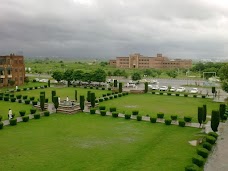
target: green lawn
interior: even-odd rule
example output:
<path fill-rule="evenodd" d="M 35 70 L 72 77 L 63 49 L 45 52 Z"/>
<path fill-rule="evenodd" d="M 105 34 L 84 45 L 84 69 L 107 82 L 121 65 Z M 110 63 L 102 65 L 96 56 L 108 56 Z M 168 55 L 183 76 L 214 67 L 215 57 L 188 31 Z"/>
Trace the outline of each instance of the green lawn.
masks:
<path fill-rule="evenodd" d="M 207 104 L 207 111 L 208 115 L 211 115 L 211 111 L 214 110 L 218 110 L 219 108 L 219 103 L 216 103 L 212 101 L 212 99 L 193 98 L 191 97 L 180 97 L 163 95 L 145 94 L 128 94 L 130 95 L 126 96 L 112 100 L 106 101 L 100 103 L 100 106 L 105 106 L 109 109 L 111 107 L 117 107 L 117 111 L 121 113 L 126 113 L 131 114 L 133 110 L 138 110 L 140 115 L 144 115 L 157 116 L 158 111 L 159 112 L 164 112 L 165 116 L 165 118 L 170 118 L 171 115 L 176 114 L 181 118 L 185 116 L 192 116 L 194 121 L 197 122 L 197 118 L 198 108 L 199 106 L 203 106 L 203 104 Z"/>
<path fill-rule="evenodd" d="M 35 170 L 89 170 L 140 170 L 144 171 L 149 170 L 169 170 L 182 171 L 186 165 L 191 164 L 191 159 L 196 153 L 196 147 L 191 146 L 188 141 L 199 138 L 200 129 L 187 127 L 183 128 L 175 125 L 167 126 L 164 124 L 152 124 L 149 122 L 140 122 L 133 120 L 126 120 L 122 118 L 103 117 L 99 115 L 92 115 L 80 113 L 75 115 L 54 114 L 49 117 L 43 117 L 39 120 L 31 120 L 27 123 L 20 123 L 16 126 L 6 126 L 0 132 L 1 143 L 0 150 L 2 155 L 0 162 L 1 170 L 22 170 L 26 171 Z"/>

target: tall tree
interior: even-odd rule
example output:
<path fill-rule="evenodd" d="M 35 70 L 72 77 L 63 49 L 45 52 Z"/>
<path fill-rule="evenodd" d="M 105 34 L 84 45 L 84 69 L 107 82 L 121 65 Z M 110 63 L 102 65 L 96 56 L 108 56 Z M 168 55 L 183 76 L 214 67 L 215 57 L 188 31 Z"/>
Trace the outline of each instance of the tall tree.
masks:
<path fill-rule="evenodd" d="M 203 107 L 198 107 L 198 121 L 200 125 L 200 127 L 203 121 L 203 113 L 204 115 L 203 111 Z"/>
<path fill-rule="evenodd" d="M 80 98 L 80 108 L 83 112 L 84 108 L 84 104 L 85 100 L 84 96 L 81 95 Z"/>
<path fill-rule="evenodd" d="M 73 79 L 76 81 L 81 81 L 83 78 L 83 74 L 85 73 L 81 70 L 75 70 L 73 73 Z"/>
<path fill-rule="evenodd" d="M 132 75 L 132 80 L 137 81 L 135 80 L 140 80 L 141 78 L 141 76 L 139 72 L 134 72 Z"/>
<path fill-rule="evenodd" d="M 53 78 L 57 81 L 59 82 L 60 81 L 63 79 L 63 73 L 60 71 L 54 71 L 52 74 L 52 78 Z"/>
<path fill-rule="evenodd" d="M 106 76 L 107 76 L 105 71 L 102 69 L 98 68 L 98 69 L 94 71 L 93 76 L 94 76 L 93 79 L 94 77 L 93 81 L 101 82 L 105 82 L 106 80 Z"/>
<path fill-rule="evenodd" d="M 59 106 L 58 97 L 56 96 L 54 96 L 53 99 L 54 106 L 56 110 L 56 114 L 57 112 L 57 110 Z"/>
<path fill-rule="evenodd" d="M 220 119 L 219 112 L 220 111 L 212 110 L 211 121 L 211 127 L 214 132 L 217 132 L 218 130 L 219 123 Z"/>
<path fill-rule="evenodd" d="M 94 109 L 95 105 L 95 93 L 93 91 L 92 93 L 90 93 L 91 104 L 91 108 L 92 106 Z"/>
<path fill-rule="evenodd" d="M 223 122 L 225 111 L 226 113 L 226 105 L 224 104 L 220 104 L 219 109 L 220 118 Z"/>
<path fill-rule="evenodd" d="M 147 93 L 148 91 L 148 82 L 143 83 L 145 84 L 145 87 L 144 92 Z"/>
<path fill-rule="evenodd" d="M 67 81 L 68 88 L 70 85 L 70 81 L 73 81 L 73 74 L 75 72 L 71 69 L 67 69 L 63 74 L 63 79 Z"/>
<path fill-rule="evenodd" d="M 203 106 L 203 122 L 207 121 L 206 120 L 207 114 L 207 107 L 205 103 Z"/>

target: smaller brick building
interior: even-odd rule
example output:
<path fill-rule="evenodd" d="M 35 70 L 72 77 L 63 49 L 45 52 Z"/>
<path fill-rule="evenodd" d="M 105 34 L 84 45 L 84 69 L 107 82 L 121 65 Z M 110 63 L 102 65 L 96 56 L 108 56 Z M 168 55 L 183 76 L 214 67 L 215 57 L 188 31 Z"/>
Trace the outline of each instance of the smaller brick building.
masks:
<path fill-rule="evenodd" d="M 7 56 L 0 56 L 0 87 L 5 87 L 10 85 L 11 81 L 15 81 L 14 85 L 17 86 L 24 84 L 25 75 L 25 71 L 24 58 L 23 56 L 19 56 L 14 54 L 11 54 Z"/>

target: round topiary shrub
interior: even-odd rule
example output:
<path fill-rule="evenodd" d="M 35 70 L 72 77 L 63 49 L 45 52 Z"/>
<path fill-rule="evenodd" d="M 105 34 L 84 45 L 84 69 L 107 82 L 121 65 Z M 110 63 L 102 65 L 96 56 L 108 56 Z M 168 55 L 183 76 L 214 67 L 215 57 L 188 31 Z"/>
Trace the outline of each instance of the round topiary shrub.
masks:
<path fill-rule="evenodd" d="M 27 97 L 29 96 L 25 95 L 21 98 L 23 98 L 23 100 L 27 99 Z"/>
<path fill-rule="evenodd" d="M 198 156 L 195 156 L 192 158 L 192 162 L 198 166 L 200 167 L 203 166 L 203 165 L 205 161 L 203 157 L 199 155 L 196 155 Z"/>
<path fill-rule="evenodd" d="M 210 143 L 206 142 L 205 141 L 202 145 L 203 147 L 209 151 L 211 151 L 212 147 L 212 145 Z"/>
<path fill-rule="evenodd" d="M 116 107 L 110 107 L 110 110 L 108 111 L 112 112 L 116 112 Z"/>
<path fill-rule="evenodd" d="M 15 96 L 14 98 L 13 96 L 10 100 L 12 101 L 10 102 L 15 102 L 16 100 Z"/>
<path fill-rule="evenodd" d="M 99 102 L 103 102 L 103 98 L 99 98 Z"/>
<path fill-rule="evenodd" d="M 35 98 L 36 97 L 30 97 L 30 101 L 33 101 Z"/>
<path fill-rule="evenodd" d="M 112 112 L 112 117 L 117 118 L 118 116 L 118 112 Z"/>
<path fill-rule="evenodd" d="M 150 117 L 150 122 L 152 123 L 156 123 L 157 119 L 158 118 L 152 117 Z"/>
<path fill-rule="evenodd" d="M 177 96 L 181 95 L 177 93 L 176 96 Z"/>
<path fill-rule="evenodd" d="M 25 116 L 26 111 L 24 110 L 20 110 L 19 112 L 20 116 Z"/>
<path fill-rule="evenodd" d="M 20 99 L 19 98 L 18 103 L 22 103 L 22 100 Z"/>
<path fill-rule="evenodd" d="M 24 91 L 28 90 L 26 89 L 28 88 L 23 88 Z"/>
<path fill-rule="evenodd" d="M 170 119 L 165 119 L 165 124 L 167 125 L 171 125 L 171 121 L 173 120 Z"/>
<path fill-rule="evenodd" d="M 185 171 L 199 171 L 199 167 L 197 165 L 193 164 L 189 165 L 185 167 Z"/>
<path fill-rule="evenodd" d="M 171 96 L 171 93 L 167 93 L 168 96 Z"/>
<path fill-rule="evenodd" d="M 34 108 L 30 109 L 30 113 L 33 114 L 37 113 L 36 112 L 36 110 L 37 109 Z"/>
<path fill-rule="evenodd" d="M 115 94 L 114 97 L 115 98 L 117 98 L 119 96 Z"/>
<path fill-rule="evenodd" d="M 202 94 L 202 98 L 205 98 L 207 96 L 203 95 Z"/>
<path fill-rule="evenodd" d="M 99 106 L 99 110 L 105 110 L 107 108 L 104 106 Z"/>
<path fill-rule="evenodd" d="M 99 88 L 100 87 L 96 87 L 97 91 Z"/>
<path fill-rule="evenodd" d="M 177 115 L 171 115 L 171 120 L 177 120 Z"/>
<path fill-rule="evenodd" d="M 44 116 L 49 116 L 50 114 L 50 112 L 48 111 L 44 111 Z"/>
<path fill-rule="evenodd" d="M 106 110 L 101 110 L 100 112 L 101 116 L 106 116 Z"/>
<path fill-rule="evenodd" d="M 110 101 L 112 98 L 113 100 L 113 96 L 109 96 Z"/>
<path fill-rule="evenodd" d="M 157 118 L 162 119 L 164 118 L 164 113 L 160 112 L 157 114 Z"/>
<path fill-rule="evenodd" d="M 102 97 L 106 97 L 107 95 L 106 94 L 102 94 Z"/>
<path fill-rule="evenodd" d="M 185 127 L 185 121 L 181 120 L 178 122 L 178 123 L 180 127 Z"/>
<path fill-rule="evenodd" d="M 33 100 L 32 103 L 33 107 L 35 105 L 37 105 L 37 101 Z"/>
<path fill-rule="evenodd" d="M 29 116 L 23 116 L 22 118 L 23 122 L 28 122 L 29 120 Z"/>
<path fill-rule="evenodd" d="M 10 125 L 15 126 L 13 125 L 17 125 L 17 119 L 11 119 L 9 120 L 10 124 Z"/>
<path fill-rule="evenodd" d="M 95 111 L 97 111 L 93 108 L 90 109 L 90 114 L 95 114 Z"/>
<path fill-rule="evenodd" d="M 192 118 L 193 117 L 187 116 L 185 116 L 184 119 L 185 122 L 191 122 Z"/>
<path fill-rule="evenodd" d="M 45 103 L 48 103 L 48 98 L 45 98 Z"/>
<path fill-rule="evenodd" d="M 102 86 L 102 90 L 105 90 L 104 86 L 103 88 Z"/>
<path fill-rule="evenodd" d="M 36 86 L 33 88 L 37 89 L 39 87 Z"/>
<path fill-rule="evenodd" d="M 10 96 L 9 94 L 10 98 L 14 97 L 14 94 L 10 94 Z"/>
<path fill-rule="evenodd" d="M 3 100 L 3 96 L 1 94 L 0 99 L 1 100 Z"/>
<path fill-rule="evenodd" d="M 208 135 L 211 136 L 213 136 L 217 141 L 218 135 L 218 134 L 214 132 L 209 132 Z"/>
<path fill-rule="evenodd" d="M 163 95 L 163 92 L 159 92 L 160 95 Z"/>
<path fill-rule="evenodd" d="M 155 91 L 152 91 L 152 94 L 155 94 Z"/>
<path fill-rule="evenodd" d="M 197 98 L 197 95 L 193 95 L 194 98 Z"/>
<path fill-rule="evenodd" d="M 30 104 L 30 100 L 29 99 L 25 99 L 27 100 L 24 100 L 25 104 Z"/>
<path fill-rule="evenodd" d="M 21 99 L 22 95 L 16 95 L 16 99 Z"/>
<path fill-rule="evenodd" d="M 40 119 L 40 114 L 36 113 L 38 114 L 34 114 L 34 119 Z"/>
<path fill-rule="evenodd" d="M 212 136 L 206 136 L 206 142 L 207 142 L 213 145 L 214 143 L 215 145 L 216 140 L 217 139 Z"/>
<path fill-rule="evenodd" d="M 4 124 L 2 124 L 4 123 L 0 121 L 0 129 L 3 129 Z"/>
<path fill-rule="evenodd" d="M 138 110 L 134 110 L 133 112 L 132 110 L 132 115 L 138 115 L 139 111 Z"/>
<path fill-rule="evenodd" d="M 104 98 L 106 102 L 109 98 L 110 97 L 104 97 Z"/>
<path fill-rule="evenodd" d="M 17 91 L 18 92 L 20 92 L 22 90 L 18 88 Z"/>
<path fill-rule="evenodd" d="M 5 96 L 4 99 L 4 101 L 9 101 L 9 97 L 7 96 Z"/>
<path fill-rule="evenodd" d="M 138 115 L 137 116 L 137 121 L 141 121 L 142 120 L 142 116 Z"/>
<path fill-rule="evenodd" d="M 122 97 L 122 93 L 120 93 L 119 92 L 118 97 Z"/>
<path fill-rule="evenodd" d="M 185 92 L 184 97 L 188 97 L 188 93 L 187 95 Z"/>
<path fill-rule="evenodd" d="M 90 88 L 91 89 L 93 89 L 92 85 Z"/>
<path fill-rule="evenodd" d="M 200 148 L 197 149 L 197 154 L 203 157 L 203 158 L 207 158 L 209 154 L 209 151 L 205 148 L 200 147 Z"/>
<path fill-rule="evenodd" d="M 129 114 L 125 114 L 125 119 L 130 119 L 131 117 L 131 115 Z"/>
<path fill-rule="evenodd" d="M 109 90 L 111 90 L 110 86 L 108 89 Z"/>

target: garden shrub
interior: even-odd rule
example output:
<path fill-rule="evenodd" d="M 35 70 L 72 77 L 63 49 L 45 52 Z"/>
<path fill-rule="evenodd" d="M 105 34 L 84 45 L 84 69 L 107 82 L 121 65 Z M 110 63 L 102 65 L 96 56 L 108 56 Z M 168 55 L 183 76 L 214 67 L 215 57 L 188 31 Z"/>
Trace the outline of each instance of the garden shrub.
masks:
<path fill-rule="evenodd" d="M 154 90 L 153 92 L 152 90 L 152 94 L 155 94 Z"/>
<path fill-rule="evenodd" d="M 29 90 L 33 90 L 33 87 L 29 87 Z"/>
<path fill-rule="evenodd" d="M 96 103 L 100 102 L 96 99 L 95 102 Z"/>
<path fill-rule="evenodd" d="M 25 116 L 26 111 L 24 110 L 20 110 L 19 112 L 20 116 Z"/>
<path fill-rule="evenodd" d="M 159 92 L 160 95 L 163 95 L 163 92 Z"/>
<path fill-rule="evenodd" d="M 191 122 L 192 118 L 193 117 L 188 116 L 184 116 L 184 121 L 187 122 Z"/>
<path fill-rule="evenodd" d="M 203 158 L 207 158 L 209 154 L 209 151 L 205 148 L 200 147 L 200 148 L 197 149 L 197 154 L 203 157 Z"/>
<path fill-rule="evenodd" d="M 142 120 L 142 116 L 138 115 L 137 116 L 137 121 L 141 121 Z"/>
<path fill-rule="evenodd" d="M 22 95 L 16 95 L 16 99 L 21 99 Z"/>
<path fill-rule="evenodd" d="M 106 114 L 106 110 L 101 110 L 100 112 L 101 116 L 105 116 Z"/>
<path fill-rule="evenodd" d="M 96 87 L 97 91 L 99 88 L 100 87 Z"/>
<path fill-rule="evenodd" d="M 199 155 L 197 155 L 193 157 L 192 160 L 193 163 L 200 167 L 203 166 L 203 165 L 205 161 L 203 157 Z"/>
<path fill-rule="evenodd" d="M 224 115 L 223 118 L 223 120 L 227 120 L 227 115 Z"/>
<path fill-rule="evenodd" d="M 30 110 L 30 114 L 35 114 L 36 113 L 36 109 L 35 108 L 31 108 Z"/>
<path fill-rule="evenodd" d="M 177 120 L 177 115 L 171 115 L 171 120 Z"/>
<path fill-rule="evenodd" d="M 18 92 L 20 92 L 22 90 L 18 88 L 17 91 Z"/>
<path fill-rule="evenodd" d="M 2 120 L 2 116 L 0 114 L 0 122 Z"/>
<path fill-rule="evenodd" d="M 213 145 L 214 143 L 215 145 L 216 140 L 217 139 L 212 136 L 208 136 L 210 135 L 206 136 L 206 142 L 207 142 Z"/>
<path fill-rule="evenodd" d="M 29 101 L 32 101 L 36 98 L 32 96 L 33 97 L 28 98 L 31 100 Z"/>
<path fill-rule="evenodd" d="M 29 116 L 23 116 L 22 118 L 23 122 L 28 122 L 29 120 Z"/>
<path fill-rule="evenodd" d="M 44 111 L 44 116 L 49 116 L 50 114 L 50 112 L 48 111 Z"/>
<path fill-rule="evenodd" d="M 97 111 L 93 108 L 90 109 L 90 114 L 95 114 L 95 111 Z"/>
<path fill-rule="evenodd" d="M 125 119 L 130 119 L 131 117 L 131 115 L 129 114 L 125 114 Z"/>
<path fill-rule="evenodd" d="M 104 97 L 108 96 L 106 94 L 102 94 L 103 98 Z"/>
<path fill-rule="evenodd" d="M 119 92 L 118 97 L 122 97 L 122 93 L 120 93 Z"/>
<path fill-rule="evenodd" d="M 15 126 L 13 125 L 17 125 L 17 119 L 11 119 L 9 120 L 10 124 L 10 125 Z"/>
<path fill-rule="evenodd" d="M 32 103 L 33 107 L 35 105 L 37 105 L 37 101 L 33 100 Z"/>
<path fill-rule="evenodd" d="M 118 112 L 112 112 L 112 117 L 116 117 L 114 118 L 118 117 Z"/>
<path fill-rule="evenodd" d="M 207 96 L 203 95 L 202 94 L 202 98 L 205 98 Z"/>
<path fill-rule="evenodd" d="M 185 92 L 184 97 L 188 97 L 188 93 L 187 95 Z"/>
<path fill-rule="evenodd" d="M 36 86 L 33 88 L 37 89 L 39 87 Z"/>
<path fill-rule="evenodd" d="M 162 119 L 164 118 L 164 113 L 160 112 L 157 114 L 157 118 Z"/>
<path fill-rule="evenodd" d="M 4 95 L 5 97 L 9 97 L 9 93 L 5 93 Z"/>
<path fill-rule="evenodd" d="M 205 141 L 202 145 L 203 147 L 209 151 L 211 151 L 212 147 L 212 145 L 210 143 L 206 142 Z"/>
<path fill-rule="evenodd" d="M 48 98 L 45 98 L 45 103 L 48 103 Z"/>
<path fill-rule="evenodd" d="M 193 97 L 196 98 L 197 98 L 197 95 L 194 94 Z"/>
<path fill-rule="evenodd" d="M 29 96 L 25 95 L 21 98 L 23 98 L 23 100 L 27 99 L 27 97 Z"/>
<path fill-rule="evenodd" d="M 111 88 L 108 88 L 108 90 L 111 90 Z"/>
<path fill-rule="evenodd" d="M 193 164 L 189 165 L 185 167 L 185 171 L 199 171 L 199 166 L 195 165 L 196 164 Z"/>
<path fill-rule="evenodd" d="M 171 121 L 173 120 L 170 119 L 165 119 L 165 124 L 167 125 L 171 125 Z"/>
<path fill-rule="evenodd" d="M 10 102 L 15 102 L 16 100 L 15 96 L 14 98 L 13 96 L 10 100 L 12 101 Z"/>
<path fill-rule="evenodd" d="M 107 108 L 104 106 L 99 106 L 99 110 L 105 110 Z"/>
<path fill-rule="evenodd" d="M 0 121 L 0 129 L 3 129 L 3 124 L 4 126 L 3 122 Z"/>
<path fill-rule="evenodd" d="M 47 88 L 49 86 L 45 85 L 44 84 L 44 88 Z"/>
<path fill-rule="evenodd" d="M 176 96 L 179 96 L 181 94 L 177 93 L 176 92 Z"/>
<path fill-rule="evenodd" d="M 133 110 L 132 113 L 132 115 L 138 115 L 139 111 L 137 110 Z"/>
<path fill-rule="evenodd" d="M 181 120 L 179 122 L 179 126 L 184 127 L 185 127 L 185 121 Z"/>
<path fill-rule="evenodd" d="M 28 88 L 23 88 L 24 91 L 28 90 L 26 89 Z"/>
<path fill-rule="evenodd" d="M 7 95 L 5 98 L 4 96 L 4 101 L 9 101 L 9 97 Z"/>
<path fill-rule="evenodd" d="M 114 97 L 115 98 L 117 98 L 119 96 L 115 94 Z"/>
<path fill-rule="evenodd" d="M 110 96 L 111 94 L 112 93 L 107 93 L 107 96 Z"/>
<path fill-rule="evenodd" d="M 25 104 L 30 104 L 30 100 L 27 99 L 23 102 L 25 102 Z"/>
<path fill-rule="evenodd" d="M 152 117 L 150 117 L 150 122 L 152 123 L 156 123 L 157 119 L 158 118 Z"/>
<path fill-rule="evenodd" d="M 92 85 L 90 88 L 91 89 L 93 89 Z"/>
<path fill-rule="evenodd" d="M 110 97 L 104 97 L 104 99 L 106 102 L 109 98 Z"/>
<path fill-rule="evenodd" d="M 113 100 L 113 96 L 109 96 L 110 101 L 112 98 Z"/>
<path fill-rule="evenodd" d="M 34 114 L 34 119 L 40 119 L 40 114 L 38 113 L 36 114 Z"/>
<path fill-rule="evenodd" d="M 9 96 L 10 98 L 14 97 L 14 94 L 10 94 Z"/>
<path fill-rule="evenodd" d="M 102 90 L 105 90 L 104 86 L 103 88 L 102 86 Z"/>
<path fill-rule="evenodd" d="M 19 98 L 18 103 L 22 103 L 22 100 L 20 99 Z"/>
<path fill-rule="evenodd" d="M 87 89 L 87 86 L 84 86 L 84 89 Z"/>
<path fill-rule="evenodd" d="M 110 112 L 116 112 L 116 107 L 110 107 Z"/>
<path fill-rule="evenodd" d="M 214 132 L 209 132 L 208 135 L 211 136 L 213 136 L 217 141 L 218 135 L 218 134 Z"/>
<path fill-rule="evenodd" d="M 99 102 L 103 102 L 103 98 L 99 98 Z"/>
<path fill-rule="evenodd" d="M 167 93 L 168 96 L 171 96 L 171 93 Z"/>
<path fill-rule="evenodd" d="M 0 96 L 0 100 L 3 100 L 3 96 Z"/>

